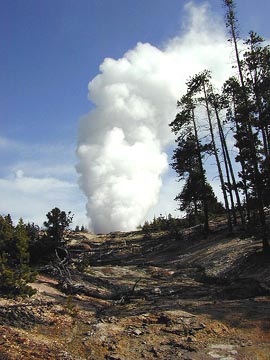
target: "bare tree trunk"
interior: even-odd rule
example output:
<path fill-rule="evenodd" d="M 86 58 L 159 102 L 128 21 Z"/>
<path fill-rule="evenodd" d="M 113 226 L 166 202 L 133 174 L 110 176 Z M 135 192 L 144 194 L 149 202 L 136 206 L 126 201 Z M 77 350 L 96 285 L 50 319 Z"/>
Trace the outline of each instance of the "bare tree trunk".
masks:
<path fill-rule="evenodd" d="M 226 169 L 228 176 L 227 176 L 229 179 L 229 175 L 232 178 L 233 186 L 234 191 L 241 220 L 241 224 L 244 225 L 245 223 L 241 202 L 239 194 L 237 187 L 237 184 L 235 179 L 234 172 L 229 153 L 227 145 L 219 115 L 217 108 L 215 106 L 215 113 L 218 125 L 221 142 L 224 156 L 225 166 L 229 167 L 230 175 Z"/>
<path fill-rule="evenodd" d="M 237 225 L 237 219 L 235 206 L 234 201 L 233 193 L 232 189 L 233 187 L 231 182 L 231 178 L 229 169 L 228 162 L 226 154 L 225 146 L 223 141 L 220 127 L 219 128 L 219 133 L 222 151 L 223 158 L 224 162 L 225 169 L 227 181 L 227 190 L 229 194 L 231 208 L 234 225 Z"/>
<path fill-rule="evenodd" d="M 209 232 L 209 217 L 208 204 L 206 188 L 206 183 L 205 172 L 203 166 L 202 158 L 200 150 L 200 145 L 199 141 L 198 132 L 196 124 L 195 119 L 194 109 L 192 109 L 192 119 L 193 123 L 194 131 L 197 147 L 199 164 L 204 190 L 203 199 L 204 219 L 204 228 L 205 236 L 207 236 Z"/>
<path fill-rule="evenodd" d="M 232 232 L 232 223 L 231 219 L 229 206 L 225 183 L 221 166 L 218 155 L 218 153 L 216 145 L 215 140 L 212 123 L 209 105 L 207 97 L 207 93 L 205 83 L 203 80 L 203 86 L 204 98 L 206 106 L 208 120 L 211 137 L 214 153 L 215 158 L 218 170 L 219 177 L 221 185 L 223 195 L 224 199 L 225 207 L 227 215 L 227 219 L 229 231 Z"/>

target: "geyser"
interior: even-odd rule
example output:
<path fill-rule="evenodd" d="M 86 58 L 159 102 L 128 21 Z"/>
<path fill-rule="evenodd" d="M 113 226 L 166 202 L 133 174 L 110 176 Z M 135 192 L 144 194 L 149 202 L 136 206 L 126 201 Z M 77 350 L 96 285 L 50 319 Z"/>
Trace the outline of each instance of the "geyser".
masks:
<path fill-rule="evenodd" d="M 106 58 L 100 67 L 100 73 L 89 84 L 89 98 L 95 105 L 95 109 L 80 119 L 78 146 L 77 151 L 79 162 L 77 169 L 80 175 L 80 185 L 87 198 L 87 213 L 90 220 L 90 226 L 95 233 L 119 230 L 123 231 L 131 230 L 144 221 L 150 209 L 158 203 L 160 191 L 162 187 L 162 176 L 168 168 L 167 147 L 174 141 L 168 125 L 172 121 L 176 113 L 176 101 L 185 92 L 185 83 L 188 77 L 206 68 L 212 70 L 214 80 L 219 84 L 223 82 L 230 66 L 223 58 L 229 58 L 230 51 L 228 48 L 223 26 L 209 21 L 207 14 L 207 5 L 196 7 L 189 2 L 185 8 L 188 14 L 185 33 L 168 41 L 165 47 L 159 49 L 147 43 L 138 43 L 136 47 L 117 60 Z"/>

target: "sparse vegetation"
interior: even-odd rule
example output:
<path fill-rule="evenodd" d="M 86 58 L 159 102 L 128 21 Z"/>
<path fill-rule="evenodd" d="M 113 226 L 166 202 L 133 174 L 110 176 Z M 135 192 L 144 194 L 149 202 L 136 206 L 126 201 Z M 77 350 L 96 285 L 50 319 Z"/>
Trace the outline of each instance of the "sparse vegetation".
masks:
<path fill-rule="evenodd" d="M 69 294 L 67 297 L 65 305 L 65 310 L 69 316 L 70 315 L 72 317 L 76 317 L 78 314 L 78 309 L 76 305 L 74 304 L 74 300 L 73 295 Z"/>
<path fill-rule="evenodd" d="M 16 226 L 14 226 L 10 215 L 0 217 L 0 294 L 8 296 L 22 296 L 34 294 L 34 290 L 27 284 L 34 280 L 36 273 L 33 267 L 34 266 L 43 262 L 47 263 L 55 258 L 55 250 L 58 248 L 61 252 L 61 247 L 65 244 L 64 233 L 71 223 L 72 219 L 70 212 L 68 214 L 56 208 L 47 214 L 48 220 L 43 223 L 46 227 L 46 232 L 41 232 L 39 227 L 32 223 L 25 224 L 21 218 Z"/>
<path fill-rule="evenodd" d="M 30 239 L 27 233 L 26 226 L 21 218 L 16 226 L 14 226 L 10 215 L 5 216 L 0 216 L 0 294 L 11 297 L 20 295 L 21 296 L 33 295 L 34 291 L 31 287 L 26 284 L 34 280 L 35 272 L 29 267 L 29 241 Z"/>
<path fill-rule="evenodd" d="M 116 232 L 105 235 L 88 234 L 83 226 L 76 226 L 75 231 L 68 231 L 74 216 L 56 207 L 46 214 L 45 231 L 34 224 L 25 224 L 21 218 L 15 226 L 10 215 L 0 217 L 0 358 L 9 360 L 20 359 L 111 359 L 206 359 L 211 358 L 234 359 L 268 359 L 270 347 L 269 336 L 270 297 L 269 224 L 270 186 L 269 179 L 270 140 L 269 127 L 270 93 L 270 50 L 253 31 L 246 42 L 247 50 L 241 61 L 237 45 L 237 31 L 233 0 L 223 0 L 227 11 L 227 23 L 235 50 L 239 79 L 231 78 L 225 83 L 221 94 L 217 94 L 212 85 L 210 72 L 205 71 L 194 76 L 187 82 L 187 93 L 178 101 L 179 112 L 170 126 L 177 137 L 172 166 L 181 180 L 186 180 L 182 190 L 176 197 L 181 211 L 185 211 L 185 218 L 175 218 L 170 214 L 147 221 L 136 231 L 126 233 Z M 205 158 L 213 155 L 215 159 L 225 206 L 219 203 L 207 178 Z M 203 105 L 206 109 L 209 138 L 200 136 L 196 112 Z M 235 160 L 230 157 L 224 129 L 229 127 L 238 152 Z M 232 161 L 239 162 L 241 168 L 238 178 L 233 170 Z M 34 299 L 21 299 L 35 293 L 36 289 L 38 293 Z M 36 266 L 39 270 L 38 274 L 33 270 Z"/>
<path fill-rule="evenodd" d="M 170 214 L 167 215 L 169 216 L 163 216 L 161 213 L 160 216 L 156 218 L 155 216 L 152 221 L 145 221 L 143 225 L 138 228 L 143 230 L 143 232 L 149 231 L 153 232 L 158 231 L 167 230 L 171 229 L 175 227 L 179 227 L 183 228 L 186 224 L 186 220 L 185 219 L 175 218 Z"/>
<path fill-rule="evenodd" d="M 74 294 L 66 294 L 57 284 L 59 277 L 52 274 L 40 275 L 34 285 L 39 294 L 33 299 L 0 300 L 0 354 L 11 360 L 22 357 L 28 359 L 78 359 L 128 359 L 133 360 L 143 358 L 153 359 L 157 358 L 172 359 L 179 357 L 179 348 L 183 357 L 207 358 L 215 345 L 221 343 L 218 355 L 228 357 L 232 351 L 240 358 L 254 359 L 258 356 L 267 356 L 269 349 L 268 317 L 270 312 L 269 301 L 269 262 L 259 254 L 260 242 L 254 238 L 238 238 L 240 233 L 224 239 L 225 216 L 214 222 L 210 221 L 210 233 L 208 239 L 195 227 L 182 230 L 182 239 L 180 243 L 174 238 L 168 239 L 168 230 L 148 232 L 152 237 L 144 240 L 142 231 L 103 235 L 77 234 L 71 231 L 68 235 L 73 244 L 79 246 L 83 241 L 92 251 L 84 253 L 91 265 L 91 271 L 80 273 L 73 265 L 70 269 L 73 281 L 81 285 Z M 71 251 L 74 264 L 82 254 Z"/>

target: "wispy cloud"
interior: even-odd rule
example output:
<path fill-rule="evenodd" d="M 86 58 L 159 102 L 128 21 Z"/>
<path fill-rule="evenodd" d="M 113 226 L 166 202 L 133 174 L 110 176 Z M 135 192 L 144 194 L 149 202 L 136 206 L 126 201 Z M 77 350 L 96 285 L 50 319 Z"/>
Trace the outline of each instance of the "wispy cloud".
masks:
<path fill-rule="evenodd" d="M 1 161 L 2 165 L 0 171 L 0 189 L 1 195 L 0 210 L 0 214 L 5 214 L 10 213 L 16 222 L 21 216 L 25 222 L 34 222 L 41 226 L 46 219 L 46 213 L 56 206 L 66 211 L 71 211 L 75 214 L 74 224 L 81 224 L 88 225 L 85 216 L 84 198 L 78 186 L 77 181 L 78 177 L 75 170 L 75 165 L 76 159 L 74 146 L 63 144 L 55 144 L 41 145 L 37 143 L 30 144 L 21 142 L 8 138 L 0 137 Z"/>
<path fill-rule="evenodd" d="M 16 175 L 12 178 L 4 179 L 0 179 L 0 189 L 1 195 L 0 214 L 5 214 L 10 213 L 15 222 L 22 216 L 25 222 L 34 222 L 37 224 L 42 225 L 46 218 L 46 213 L 56 206 L 66 211 L 72 211 L 75 215 L 74 224 L 86 224 L 84 209 L 80 208 L 83 201 L 83 197 L 75 183 L 64 181 L 51 177 L 38 178 L 25 176 L 22 171 L 17 171 Z"/>
<path fill-rule="evenodd" d="M 39 144 L 38 142 L 26 143 L 18 141 L 8 138 L 0 137 L 0 146 L 1 152 L 0 157 L 2 160 L 2 166 L 0 173 L 2 177 L 12 176 L 16 171 L 21 170 L 29 176 L 41 177 L 46 176 L 56 177 L 62 179 L 71 179 L 75 180 L 77 178 L 75 168 L 76 159 L 75 150 L 75 145 L 59 143 L 47 144 Z"/>

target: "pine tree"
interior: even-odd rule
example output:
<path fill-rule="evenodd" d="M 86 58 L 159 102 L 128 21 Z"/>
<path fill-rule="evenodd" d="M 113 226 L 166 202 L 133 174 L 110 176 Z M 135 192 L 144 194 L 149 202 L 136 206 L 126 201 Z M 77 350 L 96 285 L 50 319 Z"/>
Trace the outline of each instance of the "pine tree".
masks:
<path fill-rule="evenodd" d="M 177 114 L 175 120 L 170 125 L 173 132 L 178 136 L 176 140 L 177 144 L 177 148 L 175 150 L 172 158 L 173 162 L 171 165 L 178 174 L 179 180 L 183 179 L 188 175 L 192 181 L 194 169 L 196 169 L 197 177 L 200 185 L 204 218 L 204 231 L 206 236 L 209 231 L 209 220 L 208 205 L 206 193 L 206 179 L 205 170 L 203 166 L 203 161 L 204 153 L 210 150 L 209 144 L 202 144 L 198 135 L 198 130 L 195 118 L 195 104 L 189 92 L 178 101 L 178 107 L 180 110 Z M 177 201 L 180 197 L 175 197 Z"/>
<path fill-rule="evenodd" d="M 16 272 L 18 277 L 18 281 L 20 289 L 27 289 L 27 283 L 33 281 L 33 273 L 29 265 L 29 241 L 30 239 L 27 233 L 26 226 L 21 217 L 18 223 L 14 230 L 14 235 L 16 247 L 17 256 L 16 263 L 17 261 Z"/>
<path fill-rule="evenodd" d="M 224 0 L 224 4 L 226 9 L 226 25 L 229 31 L 234 48 L 239 78 L 239 84 L 238 101 L 235 107 L 236 113 L 238 117 L 237 123 L 237 132 L 235 136 L 240 150 L 238 155 L 241 156 L 242 167 L 246 172 L 241 174 L 242 179 L 252 188 L 252 192 L 249 196 L 249 209 L 252 200 L 253 205 L 258 212 L 259 216 L 259 221 L 262 229 L 263 249 L 265 253 L 270 254 L 270 246 L 266 228 L 264 208 L 264 182 L 260 165 L 262 162 L 261 151 L 260 153 L 261 144 L 259 136 L 259 129 L 254 126 L 254 123 L 258 117 L 260 122 L 261 108 L 261 103 L 257 101 L 260 97 L 258 97 L 259 92 L 257 87 L 258 83 L 258 63 L 260 51 L 256 52 L 256 46 L 262 41 L 252 32 L 251 37 L 247 44 L 251 46 L 249 50 L 245 55 L 244 60 L 240 60 L 240 53 L 238 47 L 238 39 L 239 37 L 235 12 L 235 5 L 233 0 Z M 264 66 L 268 66 L 268 75 L 266 78 L 266 85 L 269 80 L 269 57 L 267 54 Z M 257 114 L 255 110 L 254 103 L 257 105 Z M 264 146 L 266 152 L 266 139 L 264 139 L 265 144 Z M 267 92 L 267 87 L 262 86 Z M 270 106 L 266 104 L 266 109 Z M 269 134 L 268 130 L 265 135 Z"/>
<path fill-rule="evenodd" d="M 252 125 L 258 132 L 258 136 L 261 140 L 261 147 L 259 150 L 261 156 L 259 160 L 260 169 L 262 174 L 263 190 L 263 195 L 264 205 L 270 205 L 270 49 L 268 45 L 263 46 L 263 39 L 255 33 L 251 31 L 248 38 L 245 43 L 248 47 L 247 51 L 244 54 L 243 65 L 245 77 L 245 82 L 249 92 L 249 99 L 252 116 Z"/>
<path fill-rule="evenodd" d="M 212 85 L 210 84 L 211 76 L 210 71 L 204 69 L 204 71 L 192 77 L 188 83 L 188 87 L 189 91 L 193 96 L 197 96 L 197 103 L 205 105 L 208 122 L 209 129 L 213 154 L 215 158 L 217 168 L 220 182 L 224 200 L 227 216 L 229 231 L 232 232 L 232 225 L 229 206 L 226 188 L 222 169 L 221 164 L 218 153 L 214 131 L 213 125 L 211 103 L 211 99 L 213 95 Z"/>
<path fill-rule="evenodd" d="M 61 211 L 60 209 L 56 207 L 46 214 L 48 220 L 44 222 L 44 226 L 46 227 L 47 237 L 52 246 L 52 249 L 57 248 L 57 247 L 62 245 L 64 241 L 64 234 L 65 230 L 69 228 L 69 227 L 72 222 L 73 216 L 70 211 L 66 214 L 66 212 L 65 211 Z"/>
<path fill-rule="evenodd" d="M 29 266 L 29 253 L 28 249 L 29 243 L 29 238 L 27 234 L 26 227 L 21 218 L 16 227 L 14 227 L 10 216 L 4 217 L 0 216 L 0 223 L 1 238 L 0 247 L 0 294 L 11 296 L 22 295 L 32 295 L 35 291 L 26 283 L 33 281 L 35 275 Z"/>

